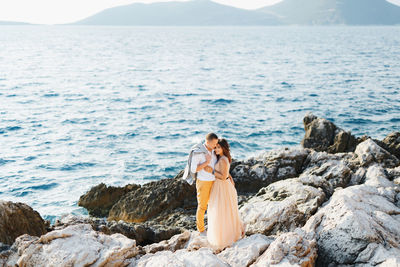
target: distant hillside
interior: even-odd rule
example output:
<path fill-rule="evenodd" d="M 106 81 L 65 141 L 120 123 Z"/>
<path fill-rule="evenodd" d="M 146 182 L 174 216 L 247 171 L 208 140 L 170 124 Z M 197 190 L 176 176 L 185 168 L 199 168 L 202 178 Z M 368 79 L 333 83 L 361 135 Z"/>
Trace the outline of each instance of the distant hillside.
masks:
<path fill-rule="evenodd" d="M 207 0 L 195 0 L 187 2 L 160 2 L 148 4 L 138 3 L 107 9 L 86 19 L 79 21 L 73 24 L 88 25 L 182 25 L 273 25 L 279 24 L 279 20 L 273 15 L 258 11 L 245 10 L 229 6 L 223 5 Z"/>
<path fill-rule="evenodd" d="M 360 25 L 387 25 L 400 24 L 400 6 L 390 3 L 385 0 L 285 0 L 272 6 L 265 7 L 257 10 L 279 17 L 285 24 L 337 24 Z"/>

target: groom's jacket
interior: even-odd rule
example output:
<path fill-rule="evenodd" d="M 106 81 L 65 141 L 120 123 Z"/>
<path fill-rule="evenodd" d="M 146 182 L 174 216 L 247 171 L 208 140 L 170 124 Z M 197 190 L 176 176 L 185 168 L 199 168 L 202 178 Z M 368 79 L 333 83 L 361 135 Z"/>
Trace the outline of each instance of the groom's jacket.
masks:
<path fill-rule="evenodd" d="M 190 184 L 193 184 L 195 178 L 205 181 L 214 181 L 215 177 L 213 174 L 209 173 L 204 170 L 202 170 L 196 173 L 197 165 L 206 161 L 205 156 L 207 153 L 211 155 L 211 161 L 208 165 L 214 169 L 215 164 L 217 160 L 214 151 L 209 152 L 203 143 L 200 143 L 195 145 L 191 148 L 184 174 L 182 178 Z"/>

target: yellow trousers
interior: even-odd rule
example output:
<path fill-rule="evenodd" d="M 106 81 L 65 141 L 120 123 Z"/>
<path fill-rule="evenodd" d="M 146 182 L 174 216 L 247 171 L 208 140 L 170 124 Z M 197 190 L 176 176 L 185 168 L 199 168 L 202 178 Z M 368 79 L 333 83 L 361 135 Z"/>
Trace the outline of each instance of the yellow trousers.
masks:
<path fill-rule="evenodd" d="M 212 186 L 214 182 L 215 181 L 203 181 L 196 179 L 197 203 L 198 202 L 197 210 L 196 215 L 196 220 L 197 230 L 202 233 L 205 229 L 204 222 L 204 216 L 207 209 L 210 194 Z"/>

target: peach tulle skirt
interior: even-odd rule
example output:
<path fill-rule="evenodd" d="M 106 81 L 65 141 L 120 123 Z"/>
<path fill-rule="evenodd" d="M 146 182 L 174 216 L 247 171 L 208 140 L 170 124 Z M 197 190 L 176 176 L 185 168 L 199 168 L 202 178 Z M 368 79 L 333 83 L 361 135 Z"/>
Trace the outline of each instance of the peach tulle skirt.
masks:
<path fill-rule="evenodd" d="M 207 215 L 208 226 L 207 235 L 208 242 L 213 249 L 220 250 L 231 245 L 242 237 L 242 233 L 245 231 L 245 227 L 239 216 L 237 194 L 235 187 L 229 179 L 225 180 L 216 179 L 211 190 L 208 204 Z"/>

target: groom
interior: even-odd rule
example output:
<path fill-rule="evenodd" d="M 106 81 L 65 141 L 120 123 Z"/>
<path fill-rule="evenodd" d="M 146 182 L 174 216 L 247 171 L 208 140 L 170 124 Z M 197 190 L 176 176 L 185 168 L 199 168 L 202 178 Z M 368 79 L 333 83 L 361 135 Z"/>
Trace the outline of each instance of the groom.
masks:
<path fill-rule="evenodd" d="M 218 142 L 218 136 L 214 133 L 210 133 L 206 135 L 205 142 L 194 147 L 192 150 L 190 166 L 190 172 L 195 174 L 196 180 L 197 202 L 198 203 L 196 215 L 196 221 L 197 229 L 201 234 L 205 235 L 204 216 L 207 209 L 210 193 L 213 184 L 215 180 L 215 175 L 207 171 L 204 169 L 208 166 L 214 170 L 214 168 L 217 158 L 214 150 Z"/>

